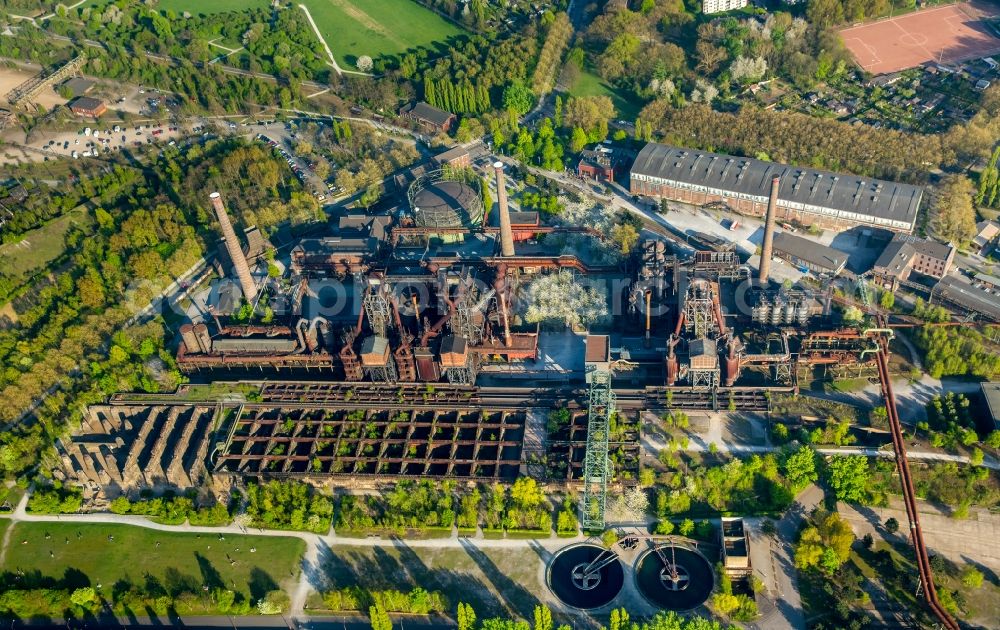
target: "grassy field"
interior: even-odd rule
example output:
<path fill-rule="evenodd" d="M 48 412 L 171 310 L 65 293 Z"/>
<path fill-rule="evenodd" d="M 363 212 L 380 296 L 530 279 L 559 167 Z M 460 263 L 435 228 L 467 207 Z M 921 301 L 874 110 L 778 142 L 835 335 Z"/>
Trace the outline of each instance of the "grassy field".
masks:
<path fill-rule="evenodd" d="M 124 579 L 140 584 L 147 574 L 162 580 L 186 580 L 197 585 L 206 584 L 234 589 L 257 599 L 268 591 L 292 586 L 298 577 L 300 560 L 305 550 L 305 542 L 297 538 L 226 535 L 223 541 L 215 534 L 171 533 L 124 525 L 53 523 L 17 523 L 1 569 L 8 571 L 19 569 L 36 570 L 44 576 L 61 579 L 68 573 L 82 572 L 91 585 L 102 584 L 107 593 L 115 582 Z M 237 561 L 234 566 L 227 557 Z"/>
<path fill-rule="evenodd" d="M 400 543 L 393 547 L 373 548 L 341 546 L 323 550 L 320 560 L 331 588 L 342 588 L 355 585 L 370 589 L 396 589 L 408 591 L 418 586 L 443 592 L 453 610 L 459 600 L 471 604 L 480 618 L 514 615 L 530 619 L 534 605 L 541 603 L 537 595 L 546 591 L 539 582 L 539 571 L 542 561 L 537 552 L 529 548 L 515 549 L 479 549 L 471 546 L 466 549 L 444 549 L 412 548 Z M 321 615 L 322 601 L 314 593 L 308 604 L 310 609 Z"/>
<path fill-rule="evenodd" d="M 301 0 L 309 10 L 324 38 L 338 60 L 346 68 L 353 69 L 357 57 L 365 55 L 375 58 L 381 55 L 391 55 L 416 47 L 442 41 L 462 33 L 461 29 L 411 0 Z"/>
<path fill-rule="evenodd" d="M 79 207 L 37 229 L 25 233 L 21 241 L 0 246 L 0 259 L 3 263 L 2 273 L 9 277 L 18 277 L 46 267 L 64 251 L 64 238 L 69 229 L 75 224 L 89 227 L 93 221 L 85 208 Z"/>
<path fill-rule="evenodd" d="M 639 103 L 631 101 L 600 77 L 592 72 L 585 71 L 580 73 L 570 90 L 569 95 L 578 97 L 589 96 L 606 96 L 611 97 L 620 118 L 631 121 L 637 116 L 640 109 Z"/>

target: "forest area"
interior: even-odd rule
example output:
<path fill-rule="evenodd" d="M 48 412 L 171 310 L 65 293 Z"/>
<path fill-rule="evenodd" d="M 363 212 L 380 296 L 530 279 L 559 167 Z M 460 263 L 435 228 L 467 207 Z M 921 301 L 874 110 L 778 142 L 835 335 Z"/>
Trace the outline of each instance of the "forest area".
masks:
<path fill-rule="evenodd" d="M 78 171 L 73 184 L 59 189 L 34 181 L 30 166 L 12 172 L 40 193 L 32 201 L 32 217 L 53 217 L 85 201 L 94 228 L 74 227 L 65 235 L 64 252 L 55 265 L 27 277 L 6 278 L 3 288 L 17 316 L 16 324 L 0 332 L 0 422 L 16 422 L 35 400 L 41 402 L 28 419 L 0 436 L 0 467 L 7 478 L 21 474 L 52 455 L 51 443 L 78 420 L 82 405 L 98 402 L 114 391 L 171 391 L 183 380 L 175 366 L 166 323 L 160 316 L 134 326 L 125 326 L 161 289 L 199 263 L 214 235 L 204 190 L 217 188 L 232 202 L 231 209 L 242 223 L 255 219 L 264 229 L 281 221 L 314 220 L 318 206 L 312 196 L 304 194 L 286 165 L 260 146 L 249 146 L 238 140 L 213 140 L 183 149 L 171 147 L 147 167 L 115 166 L 96 171 Z M 271 208 L 266 218 L 258 209 Z"/>

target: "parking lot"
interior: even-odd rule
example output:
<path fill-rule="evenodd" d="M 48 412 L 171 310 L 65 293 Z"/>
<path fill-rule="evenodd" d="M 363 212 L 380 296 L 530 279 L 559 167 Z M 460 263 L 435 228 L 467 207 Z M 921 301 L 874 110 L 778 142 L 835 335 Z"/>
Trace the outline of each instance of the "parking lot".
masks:
<path fill-rule="evenodd" d="M 283 127 L 278 123 L 265 122 L 248 125 L 252 127 L 256 126 L 265 127 L 265 132 L 255 134 L 255 139 L 268 145 L 282 157 L 306 189 L 312 191 L 319 201 L 324 201 L 328 193 L 339 192 L 333 185 L 325 182 L 316 174 L 313 164 L 307 160 L 296 155 L 291 148 L 291 137 L 287 135 L 287 127 Z M 277 126 L 273 129 L 267 129 L 273 125 Z"/>
<path fill-rule="evenodd" d="M 201 130 L 197 127 L 185 129 L 166 123 L 150 123 L 130 126 L 116 125 L 100 127 L 92 127 L 83 125 L 74 131 L 51 132 L 45 131 L 37 132 L 27 145 L 55 156 L 76 158 L 91 157 L 98 157 L 102 154 L 154 144 L 173 144 L 179 137 Z"/>

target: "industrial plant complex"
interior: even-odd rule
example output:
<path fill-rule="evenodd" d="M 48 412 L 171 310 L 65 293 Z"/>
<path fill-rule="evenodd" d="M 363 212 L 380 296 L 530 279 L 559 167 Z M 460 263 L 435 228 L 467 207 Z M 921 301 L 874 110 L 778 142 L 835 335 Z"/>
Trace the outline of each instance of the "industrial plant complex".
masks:
<path fill-rule="evenodd" d="M 913 230 L 922 194 L 917 187 L 650 144 L 639 152 L 629 175 L 632 194 L 704 203 L 721 202 L 744 214 L 765 217 L 758 265 L 719 239 L 692 252 L 668 232 L 646 232 L 630 260 L 612 264 L 582 250 L 550 251 L 545 244 L 560 236 L 601 237 L 581 227 L 541 225 L 537 212 L 514 212 L 506 164 L 483 155 L 475 163 L 461 147 L 408 174 L 388 211 L 345 211 L 331 220 L 331 233 L 308 235 L 290 244 L 281 274 L 263 273 L 271 245 L 254 228 L 239 236 L 219 192 L 206 195 L 222 231 L 218 265 L 224 275 L 189 322 L 180 325 L 176 364 L 196 382 L 252 386 L 252 393 L 206 402 L 191 399 L 192 384 L 174 394 L 120 395 L 89 409 L 85 424 L 61 449 L 65 472 L 102 498 L 152 488 L 239 484 L 245 479 L 300 478 L 320 485 L 338 479 L 361 487 L 405 479 L 508 480 L 524 476 L 582 491 L 580 518 L 584 531 L 602 531 L 608 524 L 609 496 L 635 484 L 642 455 L 640 417 L 646 412 L 769 412 L 773 396 L 798 393 L 801 380 L 817 376 L 878 378 L 892 404 L 886 373 L 887 341 L 893 332 L 884 325 L 846 326 L 832 308 L 833 292 L 790 289 L 772 278 L 772 260 L 783 259 L 823 278 L 844 272 L 847 255 L 777 228 L 781 221 L 830 227 L 881 226 L 898 232 L 875 267 L 874 279 L 889 286 L 908 281 L 910 272 L 942 278 L 955 252 L 906 235 Z M 739 582 L 751 575 L 749 543 L 741 519 L 723 519 L 717 555 L 682 538 L 628 535 L 612 550 L 589 544 L 570 546 L 550 562 L 546 579 L 557 599 L 574 608 L 597 608 L 615 599 L 629 571 L 646 599 L 662 609 L 689 610 L 705 602 L 715 586 L 714 563 Z M 573 331 L 532 316 L 527 297 L 542 279 L 555 276 L 577 284 L 610 316 Z M 555 433 L 545 425 L 547 412 L 567 408 L 569 424 Z M 588 169 L 613 164 L 606 151 L 587 153 Z M 235 313 L 248 309 L 257 315 L 238 322 Z"/>

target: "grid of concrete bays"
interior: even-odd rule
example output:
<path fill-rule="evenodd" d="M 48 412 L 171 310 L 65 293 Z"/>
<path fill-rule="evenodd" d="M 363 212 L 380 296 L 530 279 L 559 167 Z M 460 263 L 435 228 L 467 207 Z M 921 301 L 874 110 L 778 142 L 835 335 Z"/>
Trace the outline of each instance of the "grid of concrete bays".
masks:
<path fill-rule="evenodd" d="M 404 477 L 444 477 L 490 479 L 512 479 L 518 475 L 525 429 L 525 412 L 499 409 L 469 410 L 422 410 L 400 411 L 369 409 L 296 409 L 261 405 L 239 409 L 239 416 L 231 420 L 228 438 L 216 458 L 215 471 L 220 473 L 249 474 L 342 474 L 354 476 L 385 475 Z"/>

